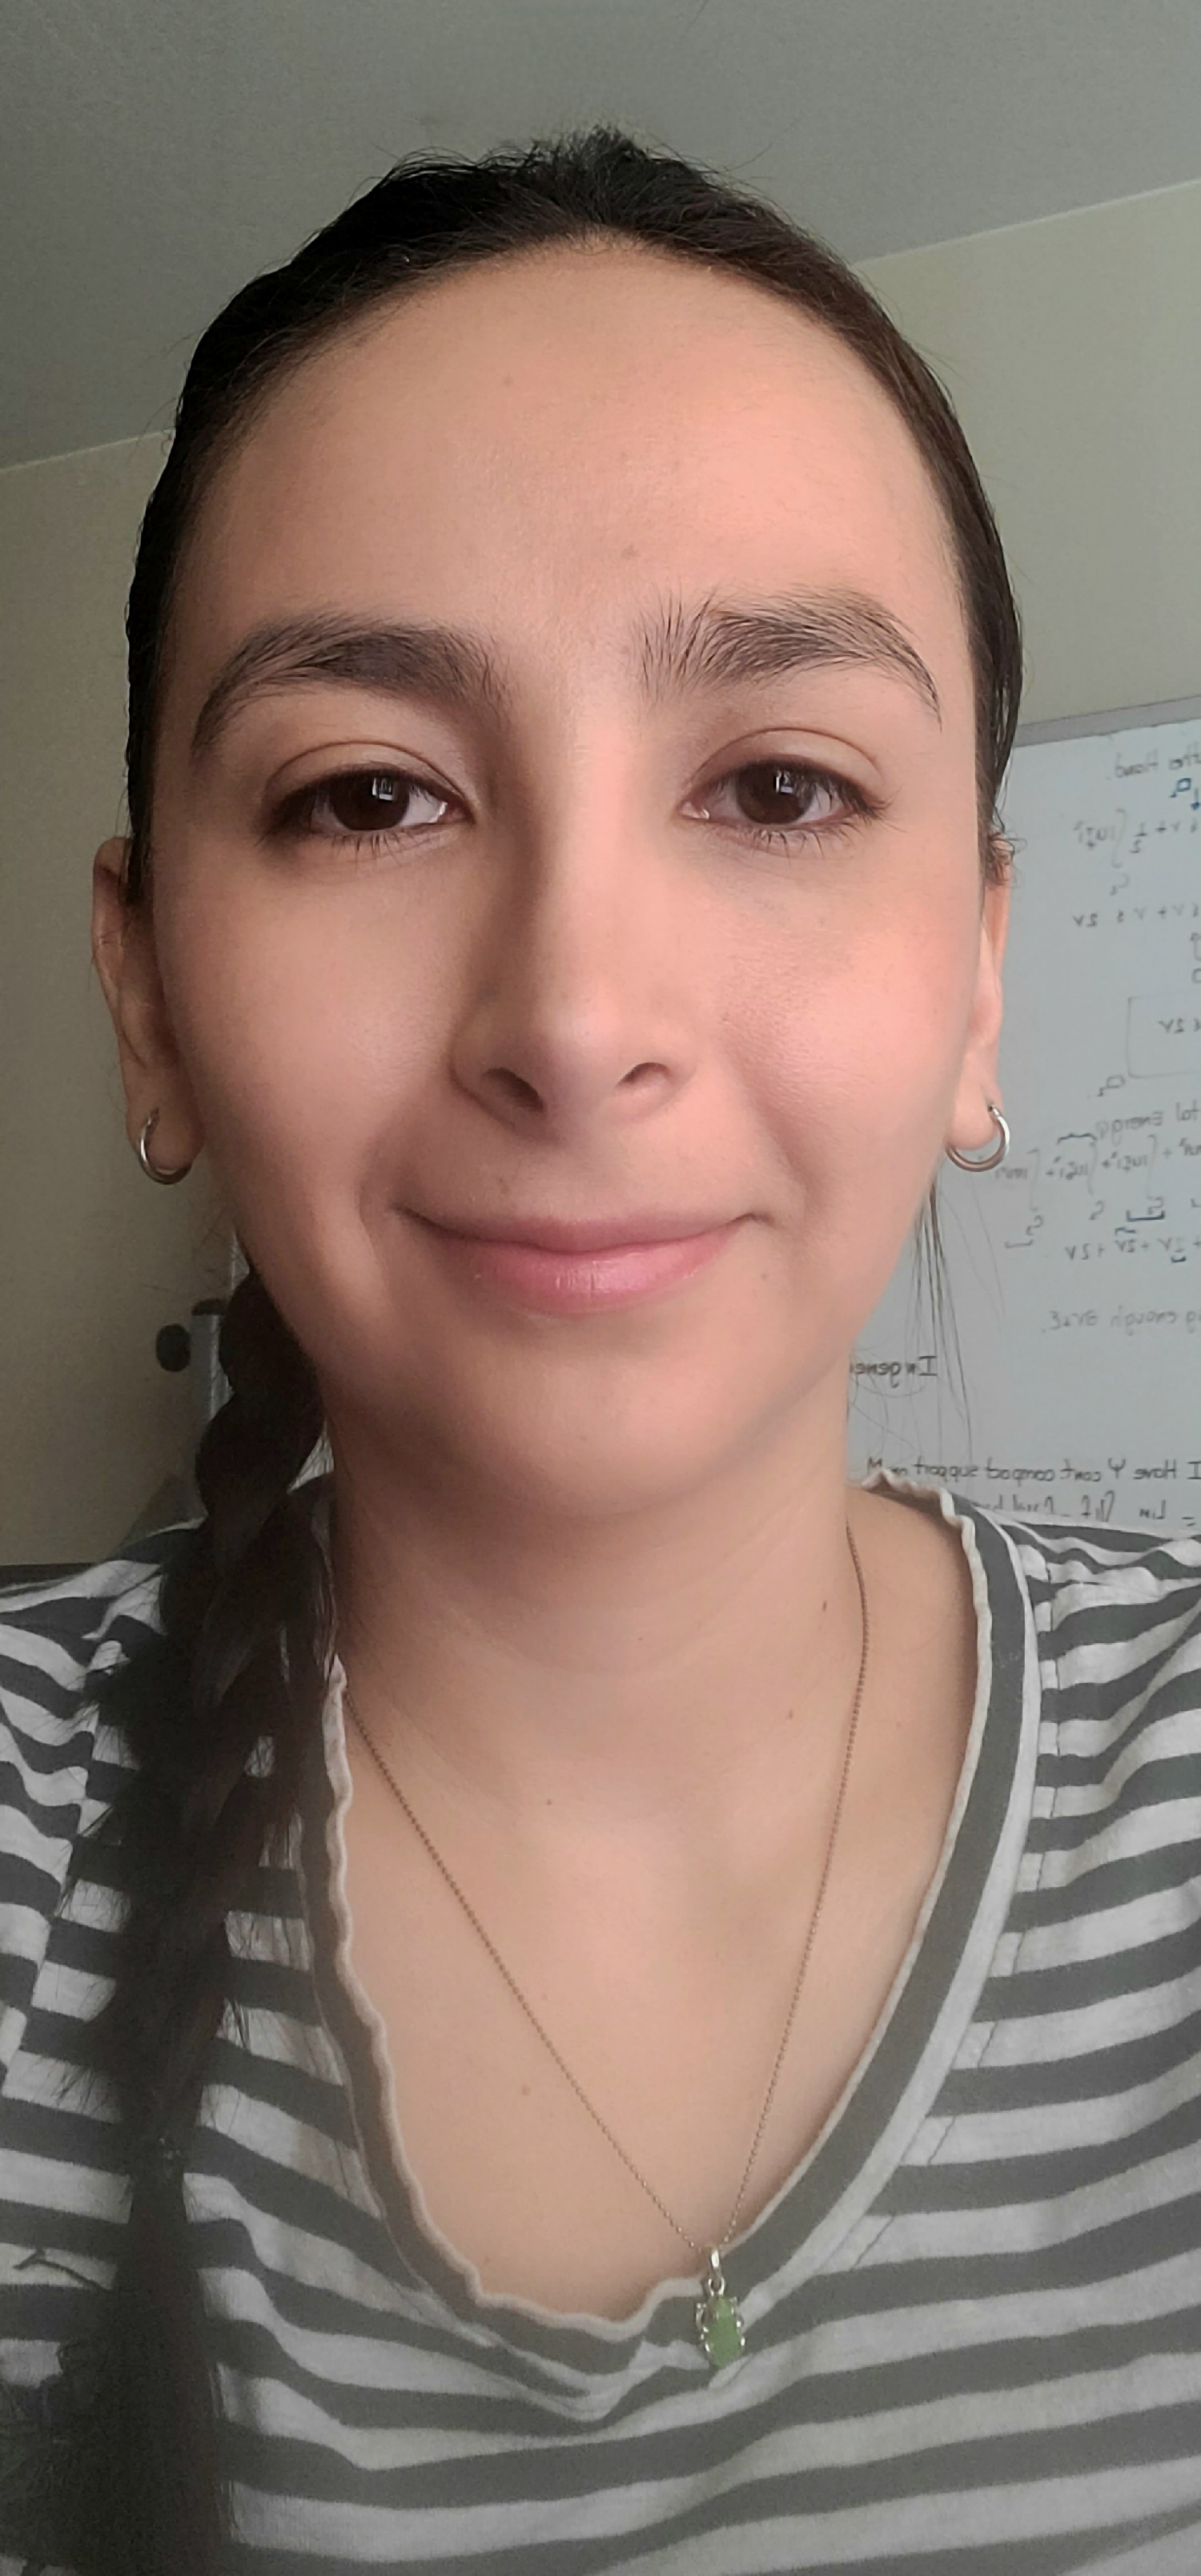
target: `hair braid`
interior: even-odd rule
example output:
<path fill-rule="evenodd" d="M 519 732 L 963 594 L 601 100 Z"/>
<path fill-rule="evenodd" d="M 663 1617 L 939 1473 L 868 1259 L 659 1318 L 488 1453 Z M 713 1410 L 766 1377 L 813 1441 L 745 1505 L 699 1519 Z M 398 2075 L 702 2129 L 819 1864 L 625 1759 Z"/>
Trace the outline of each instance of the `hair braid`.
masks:
<path fill-rule="evenodd" d="M 227 1913 L 248 1901 L 247 1879 L 266 1855 L 280 1851 L 299 1798 L 301 1766 L 326 1687 L 334 1623 L 327 1569 L 304 1499 L 290 1492 L 323 1431 L 322 1409 L 314 1372 L 253 1268 L 234 1292 L 222 1323 L 219 1354 L 233 1392 L 201 1437 L 195 1469 L 206 1518 L 187 1535 L 162 1575 L 162 1636 L 107 1678 L 100 1693 L 105 1715 L 122 1729 L 135 1765 L 97 1834 L 117 1846 L 126 1898 L 114 1991 L 93 2026 L 95 2067 L 112 2081 L 122 2119 L 133 2191 L 113 2291 L 105 2305 L 89 2493 L 83 2502 L 84 2567 L 109 2576 L 211 2576 L 227 2516 L 217 2457 L 216 2410 L 201 2287 L 188 2245 L 181 2162 L 203 2089 L 205 2060 L 229 1997 Z"/>

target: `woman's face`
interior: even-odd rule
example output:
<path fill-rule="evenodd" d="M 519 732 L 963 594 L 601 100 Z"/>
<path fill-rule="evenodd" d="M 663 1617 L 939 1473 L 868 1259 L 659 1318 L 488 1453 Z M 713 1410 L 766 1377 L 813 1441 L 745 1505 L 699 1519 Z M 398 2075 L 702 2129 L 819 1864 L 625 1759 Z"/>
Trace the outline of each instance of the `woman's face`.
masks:
<path fill-rule="evenodd" d="M 681 262 L 609 245 L 504 260 L 429 287 L 340 337 L 280 389 L 206 498 L 183 568 L 155 772 L 153 924 L 128 931 L 120 981 L 132 1123 L 161 1104 L 155 1157 L 174 1163 L 206 1143 L 244 1244 L 319 1372 L 337 1455 L 390 1476 L 441 1473 L 524 1501 L 620 1509 L 683 1489 L 761 1436 L 841 1425 L 851 1344 L 889 1275 L 945 1146 L 988 1139 L 1004 895 L 980 889 L 971 669 L 948 541 L 919 453 L 891 404 L 843 345 L 762 292 Z M 686 1279 L 623 1303 L 553 1311 L 483 1277 L 430 1227 L 594 1218 L 637 1236 L 649 1211 L 678 1230 L 726 1226 L 717 1253 Z M 155 1039 L 146 995 L 157 974 L 164 1007 Z"/>

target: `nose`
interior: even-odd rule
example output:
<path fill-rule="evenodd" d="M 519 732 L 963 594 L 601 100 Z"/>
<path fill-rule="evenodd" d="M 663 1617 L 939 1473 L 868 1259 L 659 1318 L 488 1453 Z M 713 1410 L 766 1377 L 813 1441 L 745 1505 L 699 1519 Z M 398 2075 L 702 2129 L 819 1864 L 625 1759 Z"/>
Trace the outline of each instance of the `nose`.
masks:
<path fill-rule="evenodd" d="M 552 830 L 547 828 L 502 878 L 502 888 L 474 961 L 474 980 L 454 1043 L 455 1078 L 496 1117 L 559 1142 L 578 1138 L 596 1123 L 632 1124 L 662 1109 L 693 1075 L 697 1058 L 697 1017 L 687 1006 L 685 877 L 645 828 L 639 831 L 628 815 L 606 817 L 586 804 Z"/>

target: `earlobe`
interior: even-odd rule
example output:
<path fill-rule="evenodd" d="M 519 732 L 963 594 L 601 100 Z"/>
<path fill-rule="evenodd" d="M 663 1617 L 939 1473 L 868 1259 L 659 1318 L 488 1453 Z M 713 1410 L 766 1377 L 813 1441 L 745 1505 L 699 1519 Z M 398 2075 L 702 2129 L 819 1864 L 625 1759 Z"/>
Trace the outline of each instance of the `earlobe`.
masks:
<path fill-rule="evenodd" d="M 986 885 L 982 907 L 976 985 L 972 1013 L 969 1051 L 978 1072 L 983 1071 L 992 1083 L 996 1077 L 996 1058 L 1003 1013 L 1002 969 L 1009 921 L 1009 880 L 1007 876 Z"/>
<path fill-rule="evenodd" d="M 170 1025 L 147 906 L 126 903 L 122 890 L 130 843 L 114 835 L 101 844 L 93 861 L 92 954 L 114 1025 L 128 1110 L 135 1131 L 130 1137 L 144 1169 L 157 1179 L 180 1178 L 191 1163 L 155 1170 L 144 1151 L 148 1118 L 165 1115 L 175 1136 L 181 1122 L 192 1133 L 191 1160 L 200 1150 L 202 1141 L 195 1106 Z"/>
<path fill-rule="evenodd" d="M 1009 1133 L 998 1121 L 999 1097 L 998 1056 L 1003 1010 L 1002 966 L 1009 918 L 1009 872 L 986 883 L 982 907 L 975 985 L 965 1047 L 945 1149 L 953 1161 L 966 1151 L 971 1158 L 964 1169 L 993 1168 L 992 1162 L 976 1160 L 981 1147 L 1003 1161 Z"/>

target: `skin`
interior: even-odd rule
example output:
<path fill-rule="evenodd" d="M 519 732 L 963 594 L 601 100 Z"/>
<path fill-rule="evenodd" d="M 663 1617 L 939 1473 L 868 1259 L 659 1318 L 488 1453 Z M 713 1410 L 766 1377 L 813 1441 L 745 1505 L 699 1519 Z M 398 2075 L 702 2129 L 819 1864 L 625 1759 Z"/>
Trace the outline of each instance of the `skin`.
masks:
<path fill-rule="evenodd" d="M 240 1237 L 319 1373 L 333 1448 L 339 1643 L 359 1713 L 576 2076 L 686 2229 L 708 2244 L 727 2220 L 780 2034 L 826 1853 L 862 1636 L 847 1519 L 867 1573 L 873 1647 L 847 1801 L 800 2016 L 739 2224 L 746 2225 L 822 2127 L 878 2022 L 944 1840 L 973 1696 L 975 1639 L 959 1543 L 925 1512 L 845 1485 L 848 1360 L 947 1147 L 990 1141 L 1007 890 L 980 877 L 970 654 L 941 509 L 904 421 L 847 349 L 761 291 L 655 254 L 610 245 L 516 257 L 428 287 L 331 344 L 277 392 L 208 495 L 183 565 L 155 773 L 153 912 L 122 909 L 119 840 L 95 859 L 93 949 L 118 1034 L 131 1140 L 157 1105 L 152 1153 L 165 1166 L 208 1151 Z M 347 1864 L 356 1969 L 385 2022 L 407 2149 L 430 2213 L 482 2291 L 617 2316 L 695 2261 L 601 2138 L 522 2017 L 351 1730 Z M 445 1264 L 413 1217 L 592 1216 L 645 1207 L 741 1219 L 716 1260 L 682 1285 L 610 1314 L 535 1315 Z M 501 695 L 458 710 L 345 683 L 296 682 L 248 703 L 198 764 L 187 745 L 214 676 L 263 621 L 313 613 L 445 623 L 486 641 Z M 940 713 L 904 671 L 854 661 L 649 695 L 638 679 L 638 627 L 666 605 L 783 594 L 866 596 L 889 612 L 934 680 Z M 346 807 L 268 839 L 263 818 L 287 793 L 357 764 L 429 781 L 407 834 L 376 855 L 344 838 Z M 734 775 L 764 761 L 833 772 L 876 803 L 868 819 L 809 782 L 809 821 L 758 847 Z"/>

